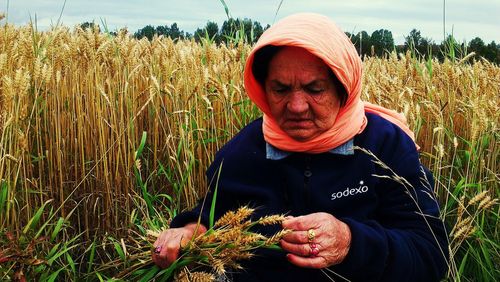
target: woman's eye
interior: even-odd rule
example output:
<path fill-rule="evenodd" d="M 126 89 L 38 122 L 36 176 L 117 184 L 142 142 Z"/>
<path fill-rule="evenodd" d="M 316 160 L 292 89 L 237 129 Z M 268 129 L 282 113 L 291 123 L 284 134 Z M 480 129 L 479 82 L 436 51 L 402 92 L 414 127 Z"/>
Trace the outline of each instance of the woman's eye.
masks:
<path fill-rule="evenodd" d="M 325 90 L 321 88 L 317 88 L 311 87 L 310 88 L 306 88 L 306 91 L 310 94 L 319 94 L 323 92 Z"/>
<path fill-rule="evenodd" d="M 288 90 L 288 88 L 284 87 L 280 87 L 282 88 L 277 88 L 273 89 L 274 92 L 280 94 L 285 94 Z"/>

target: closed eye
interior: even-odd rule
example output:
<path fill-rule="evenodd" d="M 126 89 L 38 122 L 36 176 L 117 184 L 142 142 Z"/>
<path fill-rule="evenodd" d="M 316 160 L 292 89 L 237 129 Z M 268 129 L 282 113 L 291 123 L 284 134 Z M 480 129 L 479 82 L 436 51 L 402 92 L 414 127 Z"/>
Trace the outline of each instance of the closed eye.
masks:
<path fill-rule="evenodd" d="M 320 94 L 324 92 L 324 88 L 318 87 L 307 87 L 306 85 L 305 90 L 306 92 L 313 95 Z"/>
<path fill-rule="evenodd" d="M 312 81 L 314 82 L 309 83 L 304 86 L 303 86 L 305 91 L 310 94 L 313 95 L 324 93 L 325 89 L 321 83 L 317 81 Z"/>
<path fill-rule="evenodd" d="M 284 84 L 277 81 L 272 81 L 271 83 L 271 87 L 270 87 L 272 92 L 274 92 L 278 94 L 285 94 L 289 92 L 291 88 L 289 85 Z"/>
<path fill-rule="evenodd" d="M 287 87 L 275 87 L 277 88 L 272 88 L 272 91 L 280 94 L 284 94 L 288 92 L 289 90 L 289 88 Z"/>

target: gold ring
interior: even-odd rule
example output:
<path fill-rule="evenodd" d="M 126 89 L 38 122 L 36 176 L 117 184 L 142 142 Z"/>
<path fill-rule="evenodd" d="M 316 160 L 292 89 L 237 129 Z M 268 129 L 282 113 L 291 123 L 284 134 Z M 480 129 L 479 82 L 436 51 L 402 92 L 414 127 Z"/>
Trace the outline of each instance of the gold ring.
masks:
<path fill-rule="evenodd" d="M 315 238 L 316 235 L 314 230 L 313 229 L 309 229 L 307 232 L 308 243 L 309 242 L 313 242 Z"/>

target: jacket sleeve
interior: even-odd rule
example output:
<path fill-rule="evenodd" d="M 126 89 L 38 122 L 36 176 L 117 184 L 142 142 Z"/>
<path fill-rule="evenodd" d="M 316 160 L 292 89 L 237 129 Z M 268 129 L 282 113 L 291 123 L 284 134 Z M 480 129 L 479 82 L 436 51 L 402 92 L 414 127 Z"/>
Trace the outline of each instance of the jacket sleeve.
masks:
<path fill-rule="evenodd" d="M 346 275 L 350 279 L 354 281 L 438 281 L 443 278 L 448 268 L 448 243 L 447 234 L 443 223 L 439 216 L 439 206 L 433 194 L 433 181 L 432 174 L 420 164 L 418 154 L 412 141 L 407 141 L 407 146 L 387 146 L 388 150 L 394 150 L 389 154 L 381 154 L 389 156 L 396 156 L 392 159 L 378 160 L 385 163 L 388 167 L 378 164 L 377 172 L 374 176 L 380 180 L 376 188 L 379 200 L 378 210 L 372 219 L 362 221 L 347 217 L 342 219 L 350 228 L 352 235 L 350 250 L 344 261 L 333 268 Z"/>

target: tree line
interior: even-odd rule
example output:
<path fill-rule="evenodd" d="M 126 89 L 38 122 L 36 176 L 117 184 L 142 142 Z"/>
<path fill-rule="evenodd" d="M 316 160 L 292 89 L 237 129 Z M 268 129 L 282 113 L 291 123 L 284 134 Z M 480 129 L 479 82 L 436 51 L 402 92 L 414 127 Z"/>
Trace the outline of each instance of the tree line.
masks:
<path fill-rule="evenodd" d="M 382 56 L 388 52 L 394 51 L 399 52 L 405 52 L 409 50 L 417 56 L 426 59 L 433 58 L 437 58 L 441 60 L 445 58 L 455 59 L 463 57 L 473 52 L 476 58 L 482 57 L 491 62 L 500 63 L 500 45 L 493 41 L 487 45 L 481 38 L 476 37 L 467 43 L 459 43 L 452 35 L 448 35 L 446 39 L 440 43 L 436 43 L 432 39 L 422 36 L 420 31 L 413 28 L 405 38 L 404 44 L 400 45 L 395 45 L 391 31 L 384 29 L 374 31 L 370 36 L 366 31 L 362 31 L 356 34 L 345 33 L 350 37 L 358 52 L 362 56 Z"/>
<path fill-rule="evenodd" d="M 199 28 L 192 34 L 180 30 L 175 22 L 169 26 L 168 25 L 155 27 L 148 25 L 140 29 L 134 33 L 134 37 L 139 39 L 146 38 L 150 40 L 155 36 L 160 36 L 169 37 L 173 39 L 193 39 L 199 42 L 203 39 L 209 40 L 218 44 L 223 43 L 228 43 L 242 40 L 249 43 L 254 43 L 269 26 L 263 27 L 259 22 L 248 19 L 237 19 L 231 18 L 223 22 L 220 28 L 216 22 L 208 21 L 204 28 Z"/>
<path fill-rule="evenodd" d="M 353 43 L 361 57 L 376 56 L 381 57 L 393 51 L 399 52 L 405 52 L 409 50 L 415 55 L 424 59 L 437 58 L 441 60 L 446 57 L 452 59 L 461 58 L 473 52 L 477 58 L 483 57 L 489 61 L 500 64 L 500 45 L 493 41 L 489 43 L 485 43 L 481 38 L 477 37 L 466 43 L 460 43 L 451 35 L 441 42 L 437 43 L 431 39 L 423 36 L 419 30 L 415 29 L 411 30 L 405 38 L 404 44 L 399 45 L 395 45 L 392 32 L 385 29 L 379 29 L 370 34 L 364 30 L 356 34 L 346 33 Z M 270 25 L 264 27 L 258 22 L 247 18 L 241 19 L 231 18 L 223 22 L 221 28 L 216 22 L 208 21 L 204 27 L 198 29 L 192 34 L 181 30 L 175 22 L 170 25 L 158 26 L 147 25 L 134 33 L 133 36 L 138 39 L 146 38 L 150 40 L 155 36 L 160 36 L 169 37 L 174 40 L 179 39 L 193 39 L 198 42 L 205 40 L 219 44 L 228 44 L 242 41 L 249 43 L 255 43 L 261 35 Z M 86 22 L 80 25 L 84 29 L 91 28 L 99 30 L 99 26 L 94 23 Z M 114 31 L 109 33 L 116 34 Z"/>

